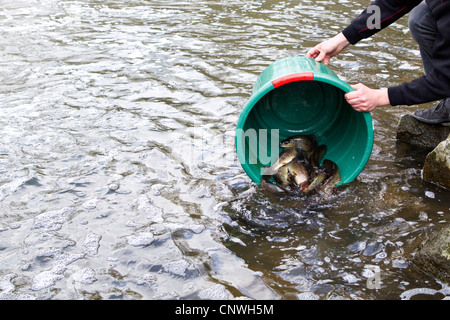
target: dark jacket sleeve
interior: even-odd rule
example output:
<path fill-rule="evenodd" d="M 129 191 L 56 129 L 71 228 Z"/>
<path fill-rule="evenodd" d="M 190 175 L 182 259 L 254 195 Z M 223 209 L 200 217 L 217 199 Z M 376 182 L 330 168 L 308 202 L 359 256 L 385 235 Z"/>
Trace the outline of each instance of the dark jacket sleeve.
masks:
<path fill-rule="evenodd" d="M 444 98 L 450 97 L 450 31 L 450 0 L 426 0 L 436 20 L 439 32 L 438 37 L 434 45 L 431 58 L 434 68 L 432 72 L 427 75 L 388 89 L 389 100 L 391 105 L 409 105 L 429 102 Z M 404 1 L 396 0 L 376 0 L 371 5 L 377 5 L 380 9 L 381 17 L 379 27 L 367 22 L 374 21 L 370 17 L 374 14 L 365 10 L 346 28 L 342 31 L 344 35 L 353 45 L 362 39 L 367 38 L 389 25 L 410 11 L 417 5 L 423 1 L 419 0 Z"/>
<path fill-rule="evenodd" d="M 351 44 L 355 44 L 362 39 L 368 38 L 397 20 L 409 12 L 423 0 L 413 0 L 407 1 L 403 0 L 375 0 L 368 8 L 372 6 L 379 8 L 380 18 L 378 22 L 374 17 L 375 12 L 365 9 L 357 18 L 353 20 L 349 26 L 342 31 L 344 35 Z"/>
<path fill-rule="evenodd" d="M 388 88 L 388 93 L 391 105 L 408 105 L 424 103 L 450 97 L 450 5 L 450 1 L 438 0 L 436 5 L 431 8 L 435 18 L 439 32 L 433 47 L 431 59 L 434 69 L 427 75 L 411 81 L 403 83 L 399 86 Z"/>

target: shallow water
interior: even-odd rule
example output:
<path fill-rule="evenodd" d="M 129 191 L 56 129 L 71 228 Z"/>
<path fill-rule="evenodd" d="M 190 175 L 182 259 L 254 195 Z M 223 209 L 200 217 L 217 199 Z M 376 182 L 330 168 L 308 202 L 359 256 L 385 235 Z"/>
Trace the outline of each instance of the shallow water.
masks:
<path fill-rule="evenodd" d="M 419 107 L 389 107 L 374 111 L 375 147 L 366 168 L 355 181 L 339 189 L 333 201 L 300 202 L 296 199 L 276 199 L 265 194 L 244 174 L 234 154 L 234 125 L 259 73 L 271 63 L 286 56 L 303 55 L 313 45 L 340 31 L 362 8 L 349 1 L 72 1 L 39 0 L 31 1 L 0 1 L 0 109 L 0 299 L 229 299 L 240 298 L 277 299 L 446 299 L 450 294 L 449 289 L 407 262 L 418 245 L 449 222 L 450 192 L 419 179 L 425 154 L 395 140 L 395 130 L 401 115 Z M 330 64 L 340 78 L 351 83 L 362 82 L 373 87 L 395 85 L 423 74 L 418 49 L 408 33 L 406 17 L 383 32 L 346 50 Z M 373 288 L 370 278 L 380 279 Z"/>

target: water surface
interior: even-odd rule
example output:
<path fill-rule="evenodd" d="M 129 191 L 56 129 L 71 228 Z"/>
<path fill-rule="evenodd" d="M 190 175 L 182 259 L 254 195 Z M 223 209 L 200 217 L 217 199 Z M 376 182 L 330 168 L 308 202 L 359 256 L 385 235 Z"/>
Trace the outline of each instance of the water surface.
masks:
<path fill-rule="evenodd" d="M 304 55 L 310 47 L 342 30 L 363 8 L 349 1 L 146 1 L 2 0 L 0 12 L 0 138 L 0 299 L 411 299 L 418 298 L 441 299 L 450 295 L 446 286 L 407 263 L 417 246 L 449 222 L 450 193 L 420 179 L 425 153 L 395 140 L 395 132 L 400 116 L 420 106 L 379 108 L 373 114 L 376 145 L 365 169 L 355 181 L 339 189 L 332 202 L 272 198 L 255 186 L 242 170 L 234 154 L 234 128 L 258 74 L 271 63 L 286 56 Z M 418 48 L 409 35 L 406 16 L 371 39 L 351 47 L 333 60 L 331 67 L 344 81 L 378 87 L 395 85 L 423 74 Z M 378 272 L 380 279 L 379 287 L 371 288 L 367 283 Z"/>

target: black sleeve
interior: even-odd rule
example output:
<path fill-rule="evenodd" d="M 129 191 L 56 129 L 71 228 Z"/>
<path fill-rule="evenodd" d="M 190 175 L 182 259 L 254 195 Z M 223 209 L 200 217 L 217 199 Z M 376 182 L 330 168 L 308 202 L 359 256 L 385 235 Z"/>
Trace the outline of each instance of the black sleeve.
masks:
<path fill-rule="evenodd" d="M 426 76 L 421 77 L 410 82 L 403 83 L 400 86 L 389 88 L 388 92 L 391 105 L 410 105 L 424 103 L 450 97 L 450 6 L 450 1 L 437 1 L 438 5 L 434 6 L 432 9 L 437 25 L 439 31 L 438 36 L 434 44 L 431 59 L 434 69 Z"/>
<path fill-rule="evenodd" d="M 424 103 L 450 97 L 450 0 L 427 0 L 427 3 L 430 7 L 436 20 L 439 32 L 438 37 L 434 44 L 432 55 L 431 57 L 434 69 L 427 75 L 388 89 L 389 100 L 392 106 L 399 105 L 411 105 Z M 380 28 L 371 26 L 373 12 L 369 12 L 365 10 L 346 28 L 342 32 L 349 42 L 354 44 L 363 39 L 371 36 L 400 18 L 410 11 L 416 6 L 422 2 L 422 0 L 376 0 L 371 4 L 380 7 L 381 18 L 380 21 Z"/>
<path fill-rule="evenodd" d="M 376 12 L 366 9 L 355 19 L 351 23 L 349 26 L 342 31 L 344 35 L 351 44 L 355 44 L 362 39 L 368 38 L 397 20 L 412 10 L 416 6 L 422 2 L 422 0 L 375 0 L 368 8 L 375 6 L 379 9 L 380 19 L 375 19 L 374 13 Z"/>

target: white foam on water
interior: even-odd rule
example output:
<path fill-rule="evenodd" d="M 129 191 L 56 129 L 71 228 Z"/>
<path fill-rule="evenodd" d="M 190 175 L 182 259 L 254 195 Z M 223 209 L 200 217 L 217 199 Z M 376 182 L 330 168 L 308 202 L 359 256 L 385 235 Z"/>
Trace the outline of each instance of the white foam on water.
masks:
<path fill-rule="evenodd" d="M 200 290 L 199 296 L 201 299 L 210 300 L 225 300 L 230 299 L 231 295 L 231 294 L 223 285 L 219 284 L 215 284 L 201 291 Z"/>
<path fill-rule="evenodd" d="M 54 268 L 65 268 L 70 264 L 76 261 L 85 257 L 85 253 L 73 253 L 75 254 L 69 253 L 63 253 L 61 254 L 60 254 L 55 257 L 55 261 Z"/>
<path fill-rule="evenodd" d="M 136 201 L 137 202 L 138 210 L 141 212 L 145 213 L 152 222 L 162 222 L 163 220 L 163 210 L 160 208 L 152 204 L 151 200 L 145 195 L 141 195 Z"/>
<path fill-rule="evenodd" d="M 91 284 L 97 280 L 96 277 L 95 271 L 93 269 L 89 268 L 85 268 L 75 272 L 72 276 L 73 280 L 82 284 Z"/>
<path fill-rule="evenodd" d="M 37 299 L 33 296 L 29 294 L 17 293 L 14 292 L 16 288 L 16 286 L 10 281 L 17 277 L 17 274 L 12 273 L 4 276 L 0 281 L 0 300 L 35 300 Z"/>
<path fill-rule="evenodd" d="M 142 232 L 135 235 L 131 235 L 125 238 L 127 239 L 129 245 L 137 247 L 142 246 L 146 246 L 150 245 L 153 241 L 154 237 L 153 233 L 149 232 Z"/>
<path fill-rule="evenodd" d="M 64 278 L 62 275 L 53 273 L 52 271 L 43 271 L 43 272 L 34 277 L 32 282 L 31 289 L 31 290 L 36 291 L 38 291 L 49 287 L 53 285 L 58 281 Z"/>
<path fill-rule="evenodd" d="M 59 253 L 60 249 L 50 249 L 44 250 L 40 253 L 40 256 L 54 257 L 55 259 L 52 270 L 44 271 L 35 276 L 32 281 L 31 290 L 38 291 L 49 287 L 54 285 L 58 281 L 64 278 L 63 273 L 67 270 L 67 266 L 77 260 L 84 258 L 85 254 Z"/>
<path fill-rule="evenodd" d="M 164 271 L 170 273 L 174 275 L 181 276 L 185 276 L 186 274 L 186 269 L 190 266 L 188 265 L 190 264 L 183 259 L 181 260 L 170 262 L 168 263 L 163 266 Z"/>
<path fill-rule="evenodd" d="M 351 284 L 351 283 L 355 283 L 359 281 L 359 279 L 354 275 L 348 273 L 344 273 L 342 277 L 344 280 Z"/>
<path fill-rule="evenodd" d="M 157 277 L 155 275 L 151 274 L 146 274 L 142 276 L 142 278 L 137 281 L 137 284 L 140 285 L 146 285 L 144 284 L 150 285 L 154 285 L 157 280 Z"/>
<path fill-rule="evenodd" d="M 319 300 L 320 298 L 320 297 L 312 292 L 305 292 L 297 294 L 297 299 L 300 300 Z"/>
<path fill-rule="evenodd" d="M 134 221 L 130 219 L 130 220 L 125 221 L 124 225 L 127 227 L 134 228 L 140 228 L 144 226 L 143 224 L 137 223 Z"/>
<path fill-rule="evenodd" d="M 65 207 L 65 208 L 58 210 L 51 211 L 43 213 L 35 217 L 34 226 L 33 224 L 32 229 L 38 229 L 42 228 L 44 232 L 47 231 L 57 231 L 61 229 L 63 223 L 68 220 L 70 214 L 74 212 L 74 208 Z"/>
<path fill-rule="evenodd" d="M 12 273 L 4 276 L 0 281 L 0 289 L 2 293 L 8 293 L 12 292 L 15 288 L 15 287 L 11 282 L 11 280 L 17 277 L 17 275 L 13 273 Z"/>
<path fill-rule="evenodd" d="M 448 284 L 438 281 L 438 282 L 442 287 L 441 289 L 421 288 L 416 288 L 404 291 L 399 297 L 403 300 L 409 300 L 416 295 L 428 295 L 433 296 L 438 293 L 439 293 L 445 296 L 442 300 L 449 300 L 450 298 L 450 287 Z"/>
<path fill-rule="evenodd" d="M 100 246 L 100 244 L 101 236 L 93 233 L 87 235 L 85 240 L 83 244 L 83 247 L 85 247 L 85 252 L 90 255 L 96 255 Z"/>
<path fill-rule="evenodd" d="M 99 201 L 97 198 L 96 198 L 88 200 L 84 203 L 83 203 L 82 207 L 87 210 L 92 210 L 96 208 Z"/>

